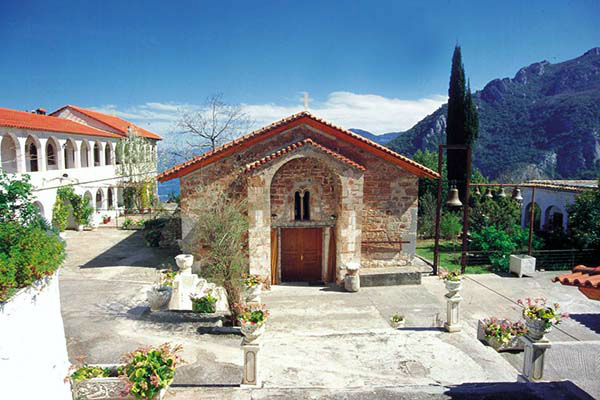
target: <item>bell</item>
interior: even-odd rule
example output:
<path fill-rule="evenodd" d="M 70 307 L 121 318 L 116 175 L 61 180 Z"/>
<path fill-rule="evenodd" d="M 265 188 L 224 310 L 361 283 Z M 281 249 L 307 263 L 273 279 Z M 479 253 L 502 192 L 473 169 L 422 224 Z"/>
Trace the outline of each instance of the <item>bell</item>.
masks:
<path fill-rule="evenodd" d="M 490 188 L 488 188 L 486 192 L 485 197 L 489 198 L 493 198 L 493 195 Z"/>
<path fill-rule="evenodd" d="M 477 185 L 475 194 L 479 196 L 480 194 L 481 196 L 481 192 L 479 186 L 478 187 Z"/>
<path fill-rule="evenodd" d="M 503 197 L 503 198 L 507 197 L 507 196 L 503 187 L 501 187 L 499 193 L 498 192 L 498 197 Z"/>
<path fill-rule="evenodd" d="M 523 198 L 521 192 L 519 188 L 515 188 L 512 195 L 513 199 L 519 201 L 517 202 L 522 202 L 523 200 Z"/>
<path fill-rule="evenodd" d="M 462 203 L 459 198 L 458 189 L 454 187 L 452 188 L 451 188 L 448 200 L 446 204 L 447 206 L 456 207 L 461 207 Z"/>

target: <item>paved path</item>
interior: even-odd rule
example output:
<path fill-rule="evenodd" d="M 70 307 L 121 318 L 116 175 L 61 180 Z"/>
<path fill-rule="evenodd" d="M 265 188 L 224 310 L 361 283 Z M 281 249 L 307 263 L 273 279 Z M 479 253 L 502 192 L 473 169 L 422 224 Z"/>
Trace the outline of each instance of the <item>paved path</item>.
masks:
<path fill-rule="evenodd" d="M 490 274 L 471 276 L 464 283 L 463 332 L 454 334 L 444 333 L 438 328 L 445 319 L 444 286 L 436 277 L 425 277 L 421 286 L 404 286 L 361 289 L 360 293 L 352 294 L 329 288 L 301 286 L 277 286 L 262 297 L 272 311 L 260 356 L 264 390 L 244 391 L 237 388 L 241 375 L 240 336 L 200 334 L 196 323 L 177 323 L 151 318 L 145 311 L 145 292 L 155 279 L 156 268 L 172 259 L 173 253 L 146 247 L 139 232 L 100 229 L 95 232 L 68 232 L 68 256 L 60 278 L 63 315 L 71 362 L 83 355 L 88 362 L 116 362 L 122 353 L 143 345 L 156 345 L 167 341 L 184 344 L 187 364 L 178 371 L 176 381 L 167 398 L 185 399 L 250 398 L 328 398 L 332 399 L 385 398 L 415 398 L 432 399 L 463 398 L 476 382 L 499 396 L 485 398 L 515 398 L 510 393 L 528 393 L 529 398 L 543 398 L 538 389 L 513 389 L 509 386 L 495 386 L 493 382 L 516 382 L 522 362 L 518 355 L 501 355 L 475 340 L 477 319 L 493 315 L 517 319 L 521 313 L 515 302 L 520 297 L 543 295 L 562 304 L 574 317 L 549 334 L 554 346 L 548 359 L 547 377 L 553 380 L 568 379 L 576 383 L 544 386 L 556 394 L 571 393 L 563 398 L 573 398 L 578 386 L 596 397 L 600 397 L 596 374 L 599 369 L 591 370 L 590 360 L 598 361 L 600 302 L 587 301 L 576 289 L 550 283 L 551 272 L 521 279 Z M 393 313 L 406 314 L 408 326 L 401 330 L 392 330 L 386 322 Z"/>

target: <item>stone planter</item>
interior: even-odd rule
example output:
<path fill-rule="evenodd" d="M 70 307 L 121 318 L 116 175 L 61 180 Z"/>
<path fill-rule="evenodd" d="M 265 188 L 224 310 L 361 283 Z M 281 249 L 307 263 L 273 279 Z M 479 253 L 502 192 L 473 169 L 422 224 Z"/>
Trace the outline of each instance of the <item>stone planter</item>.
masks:
<path fill-rule="evenodd" d="M 524 275 L 531 276 L 535 275 L 536 258 L 528 255 L 520 254 L 518 255 L 510 255 L 509 266 L 509 271 L 516 274 L 520 278 Z"/>
<path fill-rule="evenodd" d="M 265 323 L 255 324 L 248 322 L 244 321 L 240 321 L 241 325 L 241 333 L 244 335 L 246 343 L 253 343 L 264 333 L 265 329 Z"/>
<path fill-rule="evenodd" d="M 405 326 L 406 320 L 404 319 L 401 320 L 396 322 L 390 321 L 391 326 L 395 329 L 403 328 Z"/>
<path fill-rule="evenodd" d="M 516 336 L 511 339 L 505 343 L 501 343 L 497 338 L 493 337 L 487 338 L 484 331 L 483 326 L 483 321 L 479 319 L 478 324 L 477 339 L 487 344 L 491 347 L 498 352 L 507 351 L 524 351 L 524 345 L 520 338 L 522 336 Z"/>
<path fill-rule="evenodd" d="M 109 377 L 107 378 L 94 378 L 84 381 L 76 382 L 71 379 L 71 384 L 73 399 L 84 400 L 117 400 L 122 399 L 131 400 L 136 398 L 132 395 L 128 394 L 125 396 L 121 396 L 121 393 L 124 389 L 127 383 L 126 381 L 118 377 Z M 101 364 L 92 366 L 104 368 L 110 368 L 115 370 L 121 365 L 112 365 Z M 163 399 L 167 389 L 162 389 L 159 394 L 154 396 L 154 400 Z"/>
<path fill-rule="evenodd" d="M 529 332 L 525 335 L 535 341 L 543 339 L 545 334 L 549 333 L 553 327 L 545 328 L 545 322 L 541 319 L 531 319 L 524 316 L 526 326 Z"/>
<path fill-rule="evenodd" d="M 460 291 L 462 288 L 462 281 L 455 281 L 445 280 L 445 286 L 448 291 L 452 293 L 455 292 Z"/>
<path fill-rule="evenodd" d="M 155 311 L 163 309 L 167 306 L 172 295 L 172 289 L 169 287 L 163 287 L 154 287 L 147 291 L 147 299 L 150 306 L 151 310 Z"/>
<path fill-rule="evenodd" d="M 357 275 L 353 275 L 347 274 L 344 279 L 344 286 L 346 291 L 351 292 L 358 292 L 360 288 L 360 276 L 356 274 Z"/>
<path fill-rule="evenodd" d="M 84 225 L 80 224 L 77 226 L 77 231 L 82 232 L 84 229 Z"/>
<path fill-rule="evenodd" d="M 193 264 L 194 260 L 194 256 L 191 254 L 180 254 L 175 257 L 175 260 L 177 265 L 182 273 L 185 271 L 187 274 L 187 272 L 191 273 L 191 268 Z"/>
<path fill-rule="evenodd" d="M 261 285 L 259 284 L 257 285 L 246 289 L 246 302 L 256 302 L 260 303 Z"/>

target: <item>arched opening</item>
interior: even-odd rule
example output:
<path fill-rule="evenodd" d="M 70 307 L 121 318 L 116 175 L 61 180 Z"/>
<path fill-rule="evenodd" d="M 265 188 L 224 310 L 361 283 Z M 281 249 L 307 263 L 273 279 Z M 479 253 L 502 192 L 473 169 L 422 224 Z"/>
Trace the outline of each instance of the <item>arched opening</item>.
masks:
<path fill-rule="evenodd" d="M 5 172 L 10 173 L 17 173 L 17 151 L 18 147 L 15 141 L 12 137 L 8 135 L 3 135 L 0 147 L 1 149 L 1 156 L 2 168 Z"/>
<path fill-rule="evenodd" d="M 80 154 L 80 163 L 82 168 L 89 167 L 89 146 L 87 141 L 83 141 L 81 145 Z"/>
<path fill-rule="evenodd" d="M 94 206 L 92 195 L 90 191 L 86 191 L 84 195 L 84 197 L 87 201 L 87 204 L 91 207 L 93 208 Z"/>
<path fill-rule="evenodd" d="M 302 210 L 303 220 L 310 220 L 310 193 L 309 191 L 305 191 L 303 195 L 303 204 Z"/>
<path fill-rule="evenodd" d="M 107 193 L 107 203 L 108 209 L 112 209 L 114 207 L 113 202 L 113 190 L 112 188 L 108 188 Z"/>
<path fill-rule="evenodd" d="M 112 149 L 110 143 L 106 143 L 105 146 L 105 165 L 112 165 Z"/>
<path fill-rule="evenodd" d="M 96 200 L 95 198 L 96 207 L 95 207 L 97 211 L 102 210 L 103 206 L 103 194 L 102 189 L 98 189 L 96 193 Z"/>
<path fill-rule="evenodd" d="M 29 136 L 26 141 L 25 145 L 26 165 L 26 172 L 35 172 L 39 171 L 39 149 L 37 144 L 33 137 Z"/>
<path fill-rule="evenodd" d="M 66 141 L 64 148 L 64 152 L 65 168 L 67 169 L 76 167 L 75 166 L 75 146 L 72 140 L 70 140 L 70 139 Z"/>
<path fill-rule="evenodd" d="M 40 216 L 45 218 L 44 209 L 43 204 L 40 202 L 39 201 L 35 201 L 33 204 L 37 211 Z"/>
<path fill-rule="evenodd" d="M 301 220 L 302 203 L 301 196 L 299 191 L 296 191 L 294 195 L 294 220 L 299 221 L 297 220 Z"/>
<path fill-rule="evenodd" d="M 46 154 L 47 170 L 58 170 L 58 154 L 57 150 L 58 148 L 57 143 L 51 138 L 47 140 L 46 149 Z"/>
<path fill-rule="evenodd" d="M 541 210 L 538 204 L 533 202 L 534 206 L 534 222 L 533 227 L 534 231 L 538 232 L 541 228 Z M 530 203 L 526 206 L 524 216 L 525 227 L 529 227 L 531 219 L 531 203 Z"/>
<path fill-rule="evenodd" d="M 552 231 L 557 230 L 563 230 L 564 216 L 562 212 L 557 206 L 551 206 L 546 209 L 545 214 L 545 225 L 544 229 Z"/>
<path fill-rule="evenodd" d="M 94 165 L 95 166 L 100 166 L 101 162 L 101 158 L 100 160 L 101 154 L 101 147 L 99 143 L 97 141 L 94 145 L 93 153 Z"/>
<path fill-rule="evenodd" d="M 117 142 L 115 149 L 115 161 L 116 165 L 120 165 L 122 163 L 123 153 L 123 147 L 124 145 L 122 139 L 121 141 Z"/>

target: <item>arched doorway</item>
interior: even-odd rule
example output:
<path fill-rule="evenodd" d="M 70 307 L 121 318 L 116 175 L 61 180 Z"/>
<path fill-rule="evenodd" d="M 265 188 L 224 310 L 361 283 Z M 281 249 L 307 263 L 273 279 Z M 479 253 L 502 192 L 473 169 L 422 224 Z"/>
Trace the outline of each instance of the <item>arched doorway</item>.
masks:
<path fill-rule="evenodd" d="M 84 197 L 87 201 L 87 203 L 90 207 L 94 208 L 94 204 L 92 195 L 90 191 L 86 191 L 84 195 Z"/>
<path fill-rule="evenodd" d="M 100 166 L 101 162 L 101 158 L 100 160 L 101 154 L 101 147 L 100 143 L 96 142 L 94 145 L 93 154 L 94 166 Z"/>
<path fill-rule="evenodd" d="M 0 146 L 1 150 L 0 157 L 1 155 L 2 168 L 5 172 L 10 173 L 18 173 L 17 165 L 18 147 L 15 140 L 9 135 L 3 135 Z"/>
<path fill-rule="evenodd" d="M 544 229 L 553 231 L 556 230 L 563 230 L 564 216 L 561 210 L 556 206 L 551 206 L 546 209 L 545 214 L 545 224 Z"/>
<path fill-rule="evenodd" d="M 46 160 L 47 170 L 58 170 L 58 144 L 53 138 L 49 138 L 46 145 Z"/>
<path fill-rule="evenodd" d="M 108 188 L 107 191 L 107 205 L 108 209 L 112 209 L 114 207 L 113 202 L 113 190 L 112 188 Z"/>
<path fill-rule="evenodd" d="M 35 172 L 39 171 L 39 146 L 36 141 L 32 136 L 28 136 L 25 145 L 26 167 L 26 172 Z"/>
<path fill-rule="evenodd" d="M 43 204 L 39 201 L 35 201 L 33 204 L 36 209 L 38 213 L 41 217 L 45 218 L 44 209 Z"/>
<path fill-rule="evenodd" d="M 112 149 L 110 143 L 106 143 L 105 146 L 105 165 L 112 165 Z"/>
<path fill-rule="evenodd" d="M 103 204 L 104 196 L 103 192 L 101 188 L 99 188 L 96 193 L 95 203 L 96 205 L 96 211 L 99 211 L 103 209 Z"/>
<path fill-rule="evenodd" d="M 80 155 L 80 163 L 82 168 L 88 167 L 90 166 L 89 161 L 89 146 L 88 142 L 84 140 L 81 144 Z"/>
<path fill-rule="evenodd" d="M 68 139 L 65 144 L 64 150 L 64 154 L 65 166 L 66 169 L 75 168 L 75 145 L 71 139 Z"/>
<path fill-rule="evenodd" d="M 272 233 L 272 240 L 279 240 L 280 258 L 277 262 L 277 277 L 274 281 L 288 282 L 299 281 L 333 281 L 335 277 L 335 229 L 336 219 L 340 209 L 341 183 L 338 175 L 323 162 L 315 158 L 307 157 L 299 157 L 291 160 L 281 166 L 273 176 L 270 186 L 271 226 L 277 231 Z"/>
<path fill-rule="evenodd" d="M 534 206 L 534 221 L 533 228 L 536 232 L 540 231 L 541 227 L 541 210 L 538 204 L 533 202 Z M 531 209 L 531 203 L 530 203 L 525 207 L 524 220 L 524 225 L 525 227 L 529 227 L 531 219 L 530 211 Z"/>

